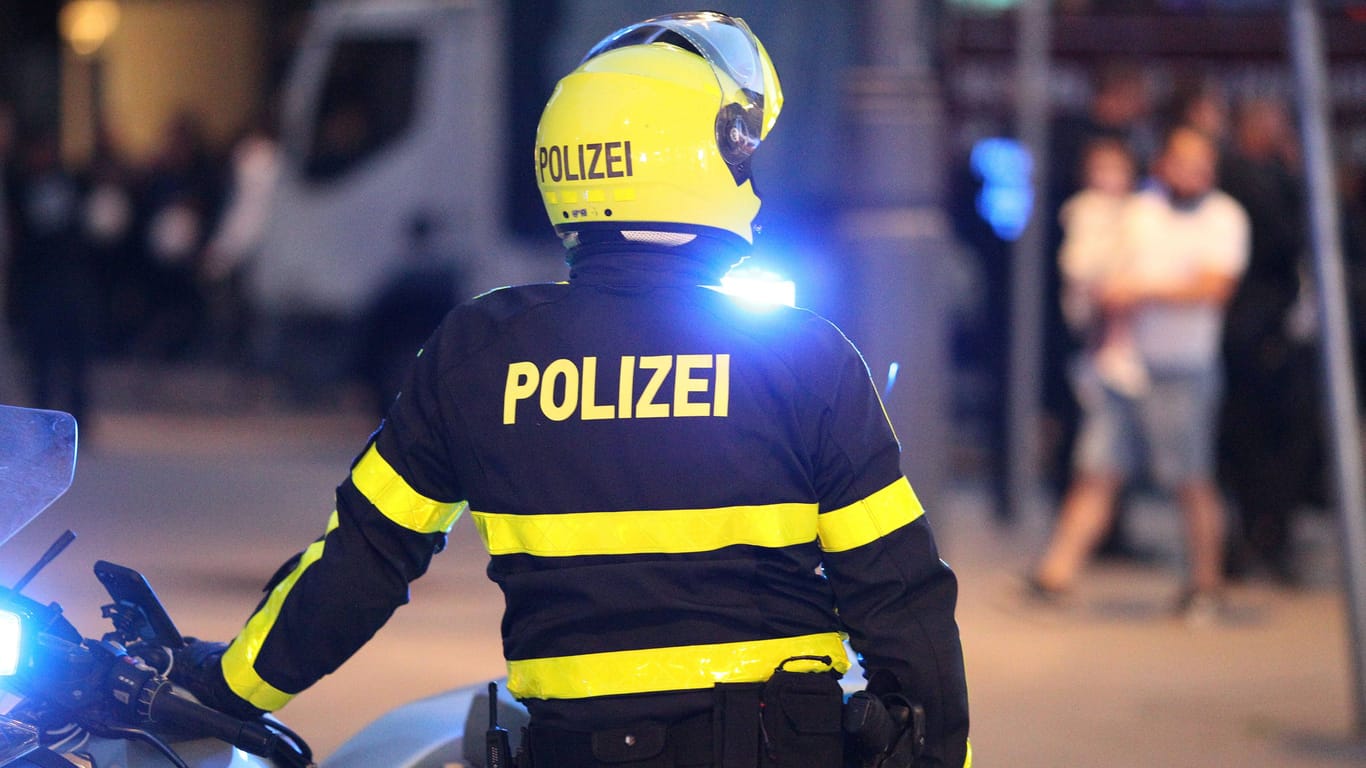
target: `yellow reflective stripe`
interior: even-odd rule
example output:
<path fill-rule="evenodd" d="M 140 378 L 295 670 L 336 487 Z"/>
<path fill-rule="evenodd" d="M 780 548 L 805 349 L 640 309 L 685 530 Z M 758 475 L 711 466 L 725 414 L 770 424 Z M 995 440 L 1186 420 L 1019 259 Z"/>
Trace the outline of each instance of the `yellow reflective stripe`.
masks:
<path fill-rule="evenodd" d="M 970 739 L 966 740 L 966 756 L 963 768 L 971 768 L 972 764 L 972 749 Z"/>
<path fill-rule="evenodd" d="M 325 536 L 339 526 L 338 513 L 334 510 L 329 519 L 324 539 L 316 541 L 305 550 L 294 570 L 273 588 L 266 602 L 250 619 L 222 656 L 221 665 L 226 682 L 236 694 L 260 709 L 275 711 L 287 704 L 294 696 L 269 685 L 256 671 L 254 665 L 259 652 L 276 621 L 285 598 L 304 571 L 321 557 L 325 543 Z"/>
<path fill-rule="evenodd" d="M 488 551 L 491 555 L 526 554 L 548 557 L 587 555 L 622 555 L 648 553 L 682 553 L 711 551 L 734 545 L 749 545 L 774 548 L 808 543 L 816 539 L 818 507 L 814 504 L 785 503 L 781 504 L 694 509 L 522 515 L 473 511 L 471 515 Z"/>
<path fill-rule="evenodd" d="M 376 446 L 372 444 L 353 469 L 351 475 L 352 481 L 361 492 L 386 518 L 407 529 L 420 533 L 448 532 L 468 504 L 462 502 L 456 503 L 440 502 L 424 496 L 413 489 L 379 453 Z"/>
<path fill-rule="evenodd" d="M 794 656 L 813 655 L 830 657 L 836 670 L 842 674 L 850 667 L 841 634 L 833 632 L 777 639 L 635 650 L 513 661 L 508 664 L 508 690 L 516 698 L 571 699 L 601 696 L 666 691 L 705 689 L 722 682 L 759 682 L 767 679 L 781 662 Z M 793 671 L 814 671 L 825 667 L 816 662 L 793 662 L 784 667 Z"/>
<path fill-rule="evenodd" d="M 822 514 L 819 520 L 819 536 L 822 549 L 828 552 L 841 552 L 862 546 L 912 522 L 924 514 L 923 508 L 906 478 L 902 477 L 890 485 L 851 505 Z"/>

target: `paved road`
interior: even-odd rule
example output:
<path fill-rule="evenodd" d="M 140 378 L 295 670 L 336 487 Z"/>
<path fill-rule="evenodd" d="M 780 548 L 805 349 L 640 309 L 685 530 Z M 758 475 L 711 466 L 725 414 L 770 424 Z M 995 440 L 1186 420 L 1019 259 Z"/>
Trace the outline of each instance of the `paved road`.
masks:
<path fill-rule="evenodd" d="M 929 501 L 946 557 L 961 574 L 961 619 L 968 661 L 978 765 L 1019 767 L 1280 766 L 1311 768 L 1366 765 L 1366 751 L 1348 739 L 1352 714 L 1341 597 L 1336 588 L 1331 529 L 1319 521 L 1305 531 L 1318 563 L 1319 584 L 1293 594 L 1257 584 L 1237 589 L 1231 623 L 1195 629 L 1169 619 L 1163 611 L 1176 588 L 1173 562 L 1147 568 L 1093 568 L 1073 610 L 1040 612 L 1015 599 L 1016 578 L 1042 542 L 1042 520 L 999 531 L 971 491 Z M 222 639 L 234 633 L 259 598 L 259 587 L 279 563 L 322 531 L 334 486 L 373 424 L 344 406 L 327 415 L 104 413 L 87 438 L 72 491 L 7 547 L 0 578 L 11 583 L 64 527 L 77 530 L 78 542 L 28 588 L 35 597 L 61 599 L 71 617 L 88 635 L 102 632 L 97 610 L 103 596 L 88 569 L 95 558 L 112 559 L 145 571 L 185 633 Z M 347 736 L 391 706 L 447 688 L 485 681 L 503 673 L 497 636 L 500 596 L 483 577 L 484 559 L 470 524 L 461 520 L 449 548 L 413 590 L 413 599 L 358 657 L 286 708 L 281 717 L 307 735 L 320 755 L 330 754 Z M 1159 503 L 1144 503 L 1137 516 L 1139 535 L 1174 559 L 1178 551 L 1173 514 Z"/>

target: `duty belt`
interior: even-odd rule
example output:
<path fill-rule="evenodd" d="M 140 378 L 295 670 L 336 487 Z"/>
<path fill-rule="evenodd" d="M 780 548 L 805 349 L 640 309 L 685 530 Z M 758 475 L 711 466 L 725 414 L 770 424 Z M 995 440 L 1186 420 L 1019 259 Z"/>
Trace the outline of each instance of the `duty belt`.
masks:
<path fill-rule="evenodd" d="M 712 713 L 706 713 L 669 725 L 646 722 L 627 727 L 586 733 L 533 724 L 528 729 L 525 741 L 530 759 L 519 760 L 518 768 L 598 768 L 604 765 L 620 766 L 624 768 L 699 768 L 715 765 Z"/>
<path fill-rule="evenodd" d="M 642 722 L 619 728 L 589 732 L 571 731 L 532 722 L 523 741 L 527 750 L 517 768 L 703 768 L 839 768 L 842 764 L 842 695 L 835 672 L 792 672 L 783 667 L 793 662 L 819 662 L 828 669 L 832 663 L 830 657 L 794 657 L 783 661 L 766 682 L 716 684 L 712 710 L 671 724 Z"/>

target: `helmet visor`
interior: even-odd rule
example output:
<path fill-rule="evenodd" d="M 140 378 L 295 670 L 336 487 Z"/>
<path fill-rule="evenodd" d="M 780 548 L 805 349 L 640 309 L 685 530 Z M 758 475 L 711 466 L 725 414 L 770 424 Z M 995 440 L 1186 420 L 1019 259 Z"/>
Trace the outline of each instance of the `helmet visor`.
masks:
<path fill-rule="evenodd" d="M 594 46 L 584 58 L 585 62 L 605 52 L 627 46 L 664 42 L 676 44 L 685 43 L 710 63 L 726 103 L 738 100 L 743 111 L 759 113 L 759 139 L 766 137 L 781 110 L 782 96 L 775 69 L 765 49 L 743 20 L 715 12 L 705 11 L 669 14 L 637 23 L 618 30 Z M 727 80 L 739 87 L 739 93 L 728 93 Z"/>

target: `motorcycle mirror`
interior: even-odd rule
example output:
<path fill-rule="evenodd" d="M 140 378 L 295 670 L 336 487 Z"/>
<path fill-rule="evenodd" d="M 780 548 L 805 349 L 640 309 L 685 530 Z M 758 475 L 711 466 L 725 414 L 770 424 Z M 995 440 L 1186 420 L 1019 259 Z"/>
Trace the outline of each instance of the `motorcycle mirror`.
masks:
<path fill-rule="evenodd" d="M 76 536 L 69 528 L 58 538 L 29 570 L 17 581 L 11 590 L 16 594 L 20 593 L 23 589 L 42 569 L 59 555 L 68 546 L 73 542 Z"/>

